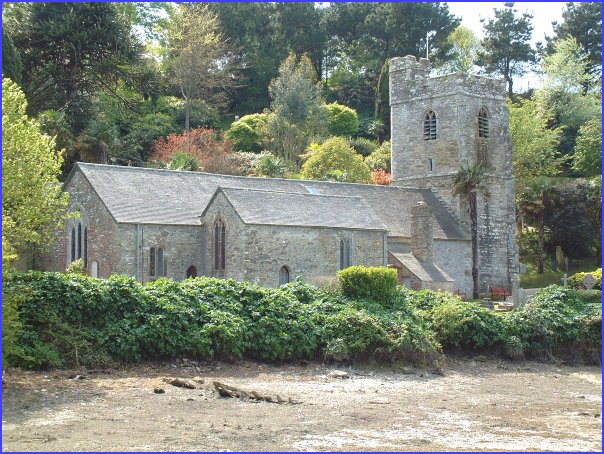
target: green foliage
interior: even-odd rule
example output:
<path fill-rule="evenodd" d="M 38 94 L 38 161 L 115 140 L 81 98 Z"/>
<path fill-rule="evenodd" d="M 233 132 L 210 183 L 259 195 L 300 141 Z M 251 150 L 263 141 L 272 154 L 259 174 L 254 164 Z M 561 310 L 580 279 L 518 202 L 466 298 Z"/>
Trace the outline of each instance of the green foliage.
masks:
<path fill-rule="evenodd" d="M 390 104 L 389 81 L 389 74 L 390 60 L 387 59 L 380 70 L 379 76 L 375 91 L 375 120 L 373 126 L 373 131 L 379 142 L 382 143 L 384 139 L 390 137 Z"/>
<path fill-rule="evenodd" d="M 269 88 L 271 99 L 271 108 L 273 113 L 270 117 L 268 123 L 268 132 L 269 140 L 267 144 L 268 149 L 285 160 L 293 161 L 308 147 L 314 137 L 322 137 L 326 135 L 328 123 L 326 112 L 322 109 L 321 86 L 316 80 L 316 73 L 308 56 L 304 55 L 297 61 L 296 55 L 292 53 L 283 62 L 279 68 L 279 76 L 271 81 Z"/>
<path fill-rule="evenodd" d="M 600 115 L 588 121 L 580 127 L 576 143 L 573 159 L 572 168 L 578 174 L 584 176 L 592 176 L 601 175 L 602 171 L 602 118 L 600 111 Z"/>
<path fill-rule="evenodd" d="M 370 155 L 365 157 L 365 163 L 373 170 L 383 170 L 387 172 L 391 172 L 391 145 L 390 141 L 385 141 L 374 151 Z"/>
<path fill-rule="evenodd" d="M 346 136 L 346 137 L 355 135 L 358 131 L 359 126 L 358 115 L 354 109 L 337 103 L 324 105 L 327 111 L 328 125 L 328 133 L 334 136 Z"/>
<path fill-rule="evenodd" d="M 309 179 L 328 180 L 348 182 L 367 183 L 371 182 L 371 177 L 370 170 L 364 162 L 362 156 L 355 152 L 346 142 L 345 138 L 334 137 L 327 140 L 320 145 L 316 144 L 312 144 L 307 154 L 308 158 L 302 167 L 302 176 Z"/>
<path fill-rule="evenodd" d="M 364 157 L 366 157 L 373 153 L 378 147 L 378 144 L 373 140 L 368 139 L 363 137 L 359 137 L 355 138 L 348 138 L 347 143 L 358 153 Z"/>
<path fill-rule="evenodd" d="M 19 52 L 14 45 L 13 41 L 3 28 L 2 33 L 2 76 L 8 78 L 20 85 L 23 68 L 23 66 Z"/>
<path fill-rule="evenodd" d="M 533 355 L 544 355 L 548 358 L 552 358 L 555 354 L 593 361 L 601 355 L 601 302 L 591 302 L 587 299 L 582 298 L 581 293 L 568 288 L 552 285 L 538 292 L 531 301 L 522 307 L 503 316 L 502 320 L 505 325 L 505 332 L 508 337 L 514 336 L 519 342 L 524 352 Z"/>
<path fill-rule="evenodd" d="M 52 240 L 55 225 L 59 226 L 65 217 L 65 208 L 68 202 L 68 195 L 62 192 L 57 180 L 62 160 L 61 152 L 56 152 L 53 139 L 41 133 L 39 124 L 36 120 L 28 118 L 25 112 L 27 104 L 24 94 L 18 86 L 9 79 L 3 79 L 2 89 L 2 247 L 3 265 L 9 263 L 21 249 L 32 245 L 45 246 Z"/>
<path fill-rule="evenodd" d="M 258 176 L 275 178 L 278 177 L 285 177 L 288 172 L 288 167 L 286 162 L 270 153 L 265 152 L 255 166 L 254 165 L 253 171 L 254 175 Z"/>
<path fill-rule="evenodd" d="M 552 118 L 536 101 L 530 99 L 521 100 L 516 103 L 508 102 L 508 106 L 510 113 L 510 136 L 512 140 L 513 164 L 514 177 L 521 182 L 528 178 L 542 176 L 554 176 L 560 173 L 561 167 L 566 159 L 560 157 L 557 148 L 562 132 L 562 127 L 549 128 Z"/>
<path fill-rule="evenodd" d="M 473 72 L 476 61 L 481 48 L 480 41 L 474 32 L 470 29 L 464 26 L 460 25 L 451 33 L 447 39 L 452 48 L 449 57 L 449 61 L 444 65 L 447 71 L 452 72 L 458 72 L 469 73 Z"/>
<path fill-rule="evenodd" d="M 526 12 L 520 16 L 516 15 L 517 11 L 514 7 L 514 3 L 510 2 L 504 4 L 504 9 L 494 9 L 494 18 L 487 20 L 483 27 L 484 31 L 483 50 L 480 54 L 479 59 L 488 72 L 494 72 L 503 75 L 508 85 L 508 97 L 513 98 L 513 77 L 522 75 L 526 72 L 528 64 L 534 61 L 535 53 L 530 44 L 533 28 L 531 23 L 533 16 Z"/>
<path fill-rule="evenodd" d="M 257 152 L 261 151 L 260 137 L 257 132 L 248 125 L 240 120 L 235 122 L 231 125 L 230 129 L 225 132 L 225 137 L 233 142 L 234 148 L 239 151 L 252 152 Z"/>
<path fill-rule="evenodd" d="M 576 289 L 584 288 L 583 281 L 588 274 L 590 274 L 596 279 L 596 283 L 593 288 L 600 290 L 602 289 L 602 268 L 599 268 L 594 271 L 586 272 L 582 272 L 576 273 L 569 277 L 569 282 L 570 286 Z"/>
<path fill-rule="evenodd" d="M 82 258 L 80 258 L 70 263 L 66 270 L 66 273 L 71 274 L 85 275 L 86 274 L 86 270 L 84 266 L 84 262 Z"/>
<path fill-rule="evenodd" d="M 587 68 L 591 79 L 586 87 L 590 88 L 598 85 L 598 79 L 601 79 L 602 43 L 602 10 L 600 5 L 595 2 L 582 2 L 574 3 L 568 2 L 562 13 L 563 21 L 560 23 L 553 23 L 557 39 L 563 39 L 569 37 L 573 37 L 581 47 L 587 61 Z"/>
<path fill-rule="evenodd" d="M 367 299 L 379 302 L 386 305 L 389 304 L 395 293 L 398 282 L 396 270 L 384 267 L 375 267 L 353 266 L 337 272 L 338 281 L 344 295 L 351 298 L 356 298 Z"/>
<path fill-rule="evenodd" d="M 5 282 L 9 277 L 7 272 L 3 270 L 2 308 L 2 362 L 5 366 L 11 359 L 22 358 L 23 350 L 18 341 L 22 325 L 17 308 L 19 301 L 22 296 L 12 291 L 5 291 Z"/>
<path fill-rule="evenodd" d="M 445 347 L 452 348 L 457 347 L 472 350 L 478 350 L 495 346 L 501 339 L 503 328 L 503 324 L 500 318 L 490 310 L 482 307 L 473 302 L 466 302 L 456 299 L 436 306 L 430 311 L 429 318 L 437 340 Z"/>

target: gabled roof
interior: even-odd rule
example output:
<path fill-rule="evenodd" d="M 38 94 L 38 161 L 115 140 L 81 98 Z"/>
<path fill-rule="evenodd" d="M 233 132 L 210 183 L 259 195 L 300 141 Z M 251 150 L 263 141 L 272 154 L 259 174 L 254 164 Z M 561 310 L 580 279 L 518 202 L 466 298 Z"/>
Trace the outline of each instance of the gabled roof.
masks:
<path fill-rule="evenodd" d="M 435 264 L 431 262 L 420 262 L 413 253 L 397 253 L 389 252 L 393 256 L 413 274 L 419 279 L 424 282 L 451 282 L 455 281 L 451 277 Z"/>
<path fill-rule="evenodd" d="M 215 194 L 222 193 L 233 207 L 244 223 L 249 224 L 287 226 L 317 227 L 374 230 L 387 231 L 386 227 L 376 215 L 366 201 L 360 197 L 315 195 L 311 193 L 288 192 L 241 188 L 218 187 Z M 208 204 L 206 210 L 211 206 L 214 196 Z"/>
<path fill-rule="evenodd" d="M 251 189 L 275 192 L 302 193 L 329 196 L 361 197 L 386 227 L 390 236 L 412 237 L 410 208 L 422 200 L 432 207 L 434 218 L 434 236 L 438 239 L 468 239 L 455 219 L 429 189 L 412 188 L 318 181 L 230 176 L 204 173 L 83 163 L 77 163 L 64 185 L 67 191 L 74 172 L 81 172 L 96 192 L 117 223 L 167 224 L 172 225 L 200 225 L 199 218 L 219 186 Z"/>

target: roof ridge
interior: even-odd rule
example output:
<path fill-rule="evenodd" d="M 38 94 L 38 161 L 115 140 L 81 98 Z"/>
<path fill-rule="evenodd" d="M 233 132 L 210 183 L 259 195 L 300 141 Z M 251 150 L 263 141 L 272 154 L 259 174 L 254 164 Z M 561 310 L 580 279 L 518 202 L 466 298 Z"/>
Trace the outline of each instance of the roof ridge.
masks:
<path fill-rule="evenodd" d="M 185 175 L 189 177 L 204 175 L 231 179 L 262 180 L 293 183 L 307 184 L 330 185 L 343 186 L 348 185 L 357 187 L 378 188 L 381 190 L 410 190 L 422 192 L 430 189 L 423 188 L 388 185 L 381 185 L 350 182 L 345 182 L 322 180 L 310 180 L 291 178 L 275 178 L 251 176 L 231 175 L 194 171 L 187 171 L 146 167 L 126 166 L 122 166 L 110 164 L 88 163 L 84 162 L 75 162 L 79 166 L 108 168 L 123 171 L 148 172 L 153 172 L 171 174 Z"/>
<path fill-rule="evenodd" d="M 217 190 L 236 190 L 252 192 L 273 193 L 277 194 L 296 195 L 309 196 L 313 197 L 336 198 L 355 199 L 359 199 L 367 202 L 362 196 L 352 195 L 346 195 L 324 194 L 315 194 L 307 192 L 284 191 L 265 189 L 252 188 L 238 187 L 233 187 L 218 185 Z"/>

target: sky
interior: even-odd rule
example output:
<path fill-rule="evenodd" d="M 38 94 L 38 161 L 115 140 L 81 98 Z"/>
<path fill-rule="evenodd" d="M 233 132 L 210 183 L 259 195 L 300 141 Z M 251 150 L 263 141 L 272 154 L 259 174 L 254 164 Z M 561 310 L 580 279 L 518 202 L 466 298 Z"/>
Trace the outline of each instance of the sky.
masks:
<path fill-rule="evenodd" d="M 562 22 L 562 12 L 565 6 L 566 2 L 515 2 L 515 8 L 519 15 L 527 11 L 533 15 L 532 23 L 534 27 L 532 43 L 533 47 L 537 41 L 545 42 L 544 35 L 553 36 L 553 32 L 552 21 Z M 480 19 L 488 19 L 494 17 L 493 10 L 495 8 L 499 9 L 503 8 L 504 2 L 447 2 L 448 4 L 450 13 L 462 19 L 462 24 L 474 31 L 479 38 L 483 38 L 483 24 L 481 24 Z M 521 78 L 515 79 L 515 90 L 523 91 L 529 87 L 535 88 L 540 85 L 539 78 L 534 74 L 527 74 Z"/>

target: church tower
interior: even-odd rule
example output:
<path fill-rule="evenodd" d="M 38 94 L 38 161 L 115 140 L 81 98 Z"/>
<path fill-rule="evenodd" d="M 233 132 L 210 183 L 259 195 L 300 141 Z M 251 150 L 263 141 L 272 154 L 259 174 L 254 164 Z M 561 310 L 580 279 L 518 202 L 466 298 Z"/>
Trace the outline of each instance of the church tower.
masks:
<path fill-rule="evenodd" d="M 490 196 L 487 200 L 478 197 L 478 263 L 480 292 L 487 292 L 490 286 L 517 290 L 518 284 L 518 249 L 515 236 L 515 191 L 512 170 L 512 150 L 509 132 L 509 116 L 505 101 L 505 81 L 481 76 L 459 73 L 430 77 L 429 59 L 406 56 L 390 60 L 390 85 L 392 165 L 393 185 L 430 188 L 467 230 L 469 238 L 469 215 L 466 203 L 451 195 L 453 177 L 462 164 L 482 163 L 488 175 L 487 180 Z"/>

